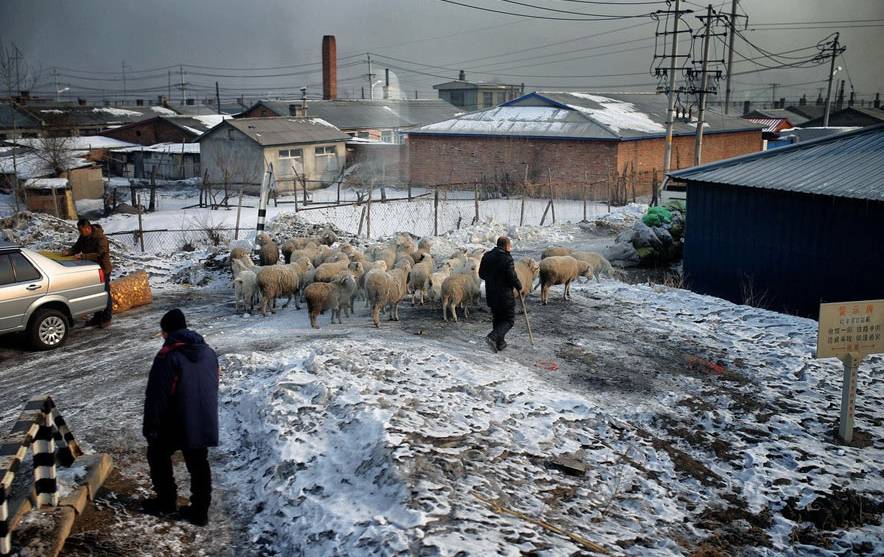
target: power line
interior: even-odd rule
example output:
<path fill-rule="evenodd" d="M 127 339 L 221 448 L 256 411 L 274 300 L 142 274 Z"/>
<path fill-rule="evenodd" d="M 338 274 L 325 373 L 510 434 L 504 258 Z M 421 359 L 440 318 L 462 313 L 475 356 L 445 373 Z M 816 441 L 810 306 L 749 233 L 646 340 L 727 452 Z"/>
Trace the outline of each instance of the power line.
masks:
<path fill-rule="evenodd" d="M 607 14 L 594 14 L 581 12 L 577 12 L 570 10 L 564 10 L 540 6 L 516 0 L 498 0 L 507 3 L 531 8 L 544 11 L 576 15 L 609 19 L 633 18 L 638 17 L 646 17 L 648 14 L 631 15 L 627 16 Z"/>
<path fill-rule="evenodd" d="M 764 26 L 797 25 L 801 25 L 810 24 L 808 25 L 825 24 L 829 25 L 831 24 L 854 23 L 884 22 L 884 19 L 862 19 L 860 20 L 844 20 L 822 21 L 809 21 L 787 22 L 769 22 L 753 24 L 756 26 Z"/>
<path fill-rule="evenodd" d="M 439 1 L 450 4 L 481 11 L 534 19 L 561 21 L 602 21 L 640 17 L 645 17 L 650 14 L 623 16 L 607 17 L 601 18 L 597 17 L 585 18 L 578 18 L 550 16 L 545 16 L 533 14 L 527 14 L 489 8 L 468 4 L 452 0 L 439 0 Z"/>

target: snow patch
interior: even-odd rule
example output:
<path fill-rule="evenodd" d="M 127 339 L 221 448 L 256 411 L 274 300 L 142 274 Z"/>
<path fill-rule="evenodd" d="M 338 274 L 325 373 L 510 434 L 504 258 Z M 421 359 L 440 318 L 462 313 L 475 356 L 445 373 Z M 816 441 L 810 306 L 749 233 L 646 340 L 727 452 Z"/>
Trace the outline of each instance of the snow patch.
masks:
<path fill-rule="evenodd" d="M 665 132 L 665 126 L 653 120 L 645 113 L 638 111 L 634 104 L 605 97 L 586 93 L 570 92 L 569 94 L 576 97 L 592 101 L 601 105 L 600 109 L 579 105 L 568 105 L 582 112 L 615 132 L 625 129 L 649 133 L 656 133 Z"/>

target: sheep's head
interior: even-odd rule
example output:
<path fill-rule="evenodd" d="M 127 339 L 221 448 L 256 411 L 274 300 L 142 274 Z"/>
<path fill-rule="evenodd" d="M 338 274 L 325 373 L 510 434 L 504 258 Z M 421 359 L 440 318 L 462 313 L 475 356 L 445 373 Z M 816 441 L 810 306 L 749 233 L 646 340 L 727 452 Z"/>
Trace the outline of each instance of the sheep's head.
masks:
<path fill-rule="evenodd" d="M 578 266 L 579 275 L 590 279 L 593 277 L 592 266 L 588 262 L 577 260 Z"/>
<path fill-rule="evenodd" d="M 523 259 L 523 261 L 532 274 L 536 276 L 539 271 L 539 264 L 532 258 L 528 257 Z"/>
<path fill-rule="evenodd" d="M 354 273 L 360 275 L 364 273 L 364 267 L 362 263 L 358 261 L 353 261 L 348 267 L 349 270 Z"/>
<path fill-rule="evenodd" d="M 270 242 L 271 240 L 268 234 L 264 232 L 260 232 L 256 237 L 256 242 L 259 246 L 263 246 L 265 244 Z"/>

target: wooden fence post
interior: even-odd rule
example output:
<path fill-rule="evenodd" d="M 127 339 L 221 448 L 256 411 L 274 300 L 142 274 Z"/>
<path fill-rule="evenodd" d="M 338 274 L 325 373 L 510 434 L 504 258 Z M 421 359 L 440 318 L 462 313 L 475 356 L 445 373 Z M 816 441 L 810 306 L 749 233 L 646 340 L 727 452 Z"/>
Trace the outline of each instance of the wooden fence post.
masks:
<path fill-rule="evenodd" d="M 473 225 L 478 224 L 479 220 L 479 190 L 478 181 L 474 185 L 474 202 L 475 212 L 474 217 L 472 223 Z"/>
<path fill-rule="evenodd" d="M 155 177 L 156 167 L 154 167 L 151 173 L 150 182 L 149 203 L 148 212 L 154 212 L 156 209 L 156 182 Z"/>
<path fill-rule="evenodd" d="M 238 237 L 240 225 L 240 217 L 242 205 L 243 195 L 243 188 L 241 185 L 239 193 L 237 211 L 235 225 L 235 235 L 234 239 L 238 241 Z"/>
<path fill-rule="evenodd" d="M 369 190 L 367 203 L 366 210 L 366 234 L 367 238 L 371 239 L 371 207 L 373 192 L 374 183 L 372 183 Z"/>
<path fill-rule="evenodd" d="M 434 236 L 438 236 L 438 218 L 439 200 L 439 196 L 438 185 L 434 190 Z"/>
<path fill-rule="evenodd" d="M 145 252 L 144 241 L 144 234 L 142 218 L 142 212 L 138 206 L 138 199 L 136 193 L 134 205 L 136 209 L 138 217 L 139 237 L 141 252 L 143 253 Z"/>

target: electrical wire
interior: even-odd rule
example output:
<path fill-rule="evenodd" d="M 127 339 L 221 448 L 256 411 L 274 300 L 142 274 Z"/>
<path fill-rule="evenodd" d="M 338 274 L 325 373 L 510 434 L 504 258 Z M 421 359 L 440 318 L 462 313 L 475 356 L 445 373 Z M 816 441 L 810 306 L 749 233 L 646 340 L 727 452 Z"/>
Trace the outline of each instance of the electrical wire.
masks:
<path fill-rule="evenodd" d="M 607 14 L 594 14 L 581 12 L 577 12 L 570 10 L 564 10 L 540 6 L 516 0 L 498 0 L 507 3 L 549 12 L 560 13 L 575 15 L 608 19 L 618 19 L 640 17 L 646 17 L 648 14 L 631 15 L 627 16 Z"/>
<path fill-rule="evenodd" d="M 649 14 L 640 15 L 622 16 L 600 18 L 596 17 L 588 18 L 545 16 L 533 14 L 526 14 L 477 6 L 460 2 L 453 0 L 439 0 L 439 1 L 450 4 L 486 12 L 515 16 L 533 19 L 560 21 L 604 21 L 620 19 L 625 19 L 639 17 L 645 17 Z"/>

